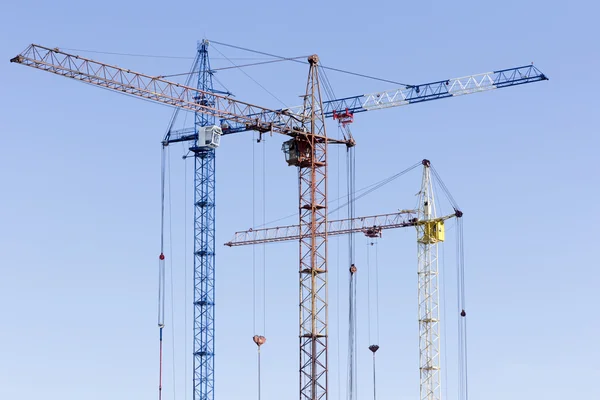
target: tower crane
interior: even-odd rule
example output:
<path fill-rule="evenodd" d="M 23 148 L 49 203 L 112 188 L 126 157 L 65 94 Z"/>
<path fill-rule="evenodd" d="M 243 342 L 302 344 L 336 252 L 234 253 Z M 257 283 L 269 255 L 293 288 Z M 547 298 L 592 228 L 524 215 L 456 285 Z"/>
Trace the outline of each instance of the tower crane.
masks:
<path fill-rule="evenodd" d="M 64 52 L 59 49 L 33 44 L 10 61 L 124 94 L 204 115 L 207 119 L 203 122 L 197 122 L 194 129 L 170 133 L 163 143 L 192 142 L 192 148 L 215 148 L 219 146 L 221 136 L 238 132 L 253 130 L 260 133 L 273 132 L 292 137 L 284 144 L 288 164 L 297 167 L 300 191 L 299 202 L 299 223 L 301 235 L 299 239 L 301 281 L 300 286 L 300 400 L 327 400 L 327 302 L 326 297 L 327 277 L 327 144 L 354 145 L 352 138 L 334 139 L 326 135 L 324 118 L 335 118 L 341 123 L 351 122 L 355 113 L 398 106 L 546 80 L 546 76 L 532 65 L 418 85 L 412 85 L 389 91 L 322 102 L 318 69 L 319 59 L 316 55 L 308 57 L 309 71 L 303 105 L 293 109 L 272 109 L 233 99 L 226 94 L 214 92 L 208 87 L 195 88 Z M 195 306 L 208 325 L 197 319 L 194 324 L 194 330 L 213 329 L 212 310 L 214 303 L 207 292 L 198 291 L 199 297 L 195 299 Z M 194 400 L 212 400 L 212 369 L 209 375 L 199 373 L 194 375 Z M 196 194 L 201 193 L 202 187 L 214 192 L 214 167 L 202 169 L 197 161 L 195 178 Z M 214 276 L 198 270 L 207 267 L 212 258 L 204 263 L 198 257 L 213 256 L 198 243 L 194 275 L 205 279 L 203 285 L 214 285 Z M 213 360 L 212 346 L 207 343 L 213 338 L 204 333 L 195 333 L 195 357 Z M 206 239 L 205 245 L 214 239 L 214 217 L 201 217 L 195 221 L 196 239 L 201 230 Z M 208 206 L 209 197 L 195 198 L 196 213 L 205 214 L 215 211 L 201 205 Z M 221 120 L 221 126 L 214 125 L 198 126 L 204 123 L 211 124 L 213 119 Z M 196 382 L 203 379 L 211 382 Z"/>
<path fill-rule="evenodd" d="M 460 219 L 464 212 L 455 208 L 454 213 L 441 217 L 436 216 L 435 202 L 430 171 L 430 160 L 422 160 L 423 172 L 417 210 L 402 210 L 395 213 L 327 221 L 327 230 L 323 229 L 317 234 L 331 236 L 363 232 L 366 237 L 380 237 L 383 230 L 411 227 L 416 227 L 418 250 L 418 294 L 419 340 L 420 400 L 441 399 L 440 355 L 439 308 L 438 275 L 438 256 L 437 245 L 445 240 L 444 221 L 455 217 Z M 300 239 L 303 234 L 299 225 L 267 228 L 235 232 L 233 240 L 224 244 L 230 247 L 287 241 Z"/>
<path fill-rule="evenodd" d="M 212 135 L 216 121 L 214 115 L 199 112 L 195 112 L 193 127 L 173 131 L 173 125 L 180 109 L 176 109 L 163 142 L 163 151 L 171 142 L 171 137 L 192 133 L 190 151 L 193 155 L 194 163 L 194 232 L 193 268 L 194 274 L 193 283 L 194 297 L 193 304 L 194 310 L 193 325 L 193 398 L 199 400 L 214 400 L 215 295 L 215 148 L 218 144 L 219 135 Z M 197 89 L 207 93 L 219 93 L 228 97 L 231 93 L 214 90 L 212 73 L 208 51 L 209 41 L 202 40 L 198 47 L 190 78 L 197 75 Z M 214 95 L 199 93 L 197 100 L 211 106 L 215 104 Z M 207 139 L 211 142 L 209 146 L 204 145 Z"/>

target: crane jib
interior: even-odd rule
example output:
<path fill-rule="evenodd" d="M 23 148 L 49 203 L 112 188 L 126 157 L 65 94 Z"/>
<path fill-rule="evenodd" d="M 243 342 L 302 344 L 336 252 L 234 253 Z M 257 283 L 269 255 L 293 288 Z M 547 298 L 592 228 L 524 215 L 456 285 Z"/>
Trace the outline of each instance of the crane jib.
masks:
<path fill-rule="evenodd" d="M 520 67 L 504 69 L 480 74 L 443 80 L 417 85 L 411 85 L 387 91 L 352 96 L 323 102 L 323 111 L 326 118 L 333 118 L 336 113 L 354 114 L 372 110 L 389 108 L 475 93 L 547 80 L 547 76 L 532 64 Z M 243 126 L 232 123 L 226 133 L 234 133 L 246 130 Z M 301 105 L 284 110 L 294 113 L 301 113 Z"/>

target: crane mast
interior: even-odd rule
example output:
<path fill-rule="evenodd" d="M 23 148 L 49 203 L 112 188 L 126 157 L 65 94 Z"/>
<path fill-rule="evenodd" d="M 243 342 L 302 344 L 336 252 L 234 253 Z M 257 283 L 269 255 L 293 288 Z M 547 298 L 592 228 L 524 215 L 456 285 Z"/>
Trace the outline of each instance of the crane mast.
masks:
<path fill-rule="evenodd" d="M 209 113 L 195 112 L 195 140 L 191 148 L 194 158 L 194 298 L 193 302 L 194 312 L 193 377 L 193 400 L 214 400 L 214 350 L 215 328 L 214 324 L 215 300 L 215 148 L 204 146 L 204 143 L 199 143 L 199 133 L 204 128 L 215 124 L 215 116 Z M 208 42 L 204 39 L 199 46 L 197 65 L 198 79 L 196 96 L 198 101 L 209 107 L 215 107 L 215 99 L 213 93 L 212 73 L 208 53 Z"/>
<path fill-rule="evenodd" d="M 418 218 L 425 223 L 416 225 L 418 249 L 418 298 L 420 393 L 420 400 L 441 400 L 440 362 L 440 345 L 438 275 L 438 242 L 443 241 L 444 237 L 443 222 L 436 221 L 436 214 L 433 190 L 430 175 L 430 164 L 429 160 L 423 160 L 423 175 L 419 198 Z"/>
<path fill-rule="evenodd" d="M 328 362 L 327 346 L 328 342 L 327 277 L 327 141 L 319 82 L 318 65 L 318 57 L 314 55 L 308 58 L 310 66 L 305 98 L 303 115 L 310 116 L 308 134 L 292 138 L 298 156 L 296 160 L 288 159 L 298 167 L 299 185 L 299 223 L 301 232 L 306 233 L 299 239 L 300 308 L 300 400 L 327 400 Z"/>

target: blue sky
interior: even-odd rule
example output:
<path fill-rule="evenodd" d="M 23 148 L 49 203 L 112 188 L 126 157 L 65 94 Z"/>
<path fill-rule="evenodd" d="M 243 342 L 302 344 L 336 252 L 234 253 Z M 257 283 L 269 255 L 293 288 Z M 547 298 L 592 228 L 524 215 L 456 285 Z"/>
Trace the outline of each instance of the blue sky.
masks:
<path fill-rule="evenodd" d="M 425 158 L 430 159 L 464 211 L 469 337 L 470 395 L 474 400 L 598 398 L 600 317 L 596 316 L 598 271 L 593 246 L 599 218 L 593 202 L 599 193 L 596 81 L 593 74 L 599 68 L 597 6 L 579 0 L 555 6 L 542 1 L 490 3 L 468 1 L 452 4 L 429 2 L 418 3 L 234 2 L 225 4 L 134 2 L 70 3 L 26 0 L 3 5 L 0 46 L 2 87 L 0 169 L 3 191 L 0 197 L 1 305 L 3 320 L 0 339 L 4 346 L 0 363 L 0 398 L 93 399 L 155 398 L 157 390 L 158 354 L 156 298 L 160 216 L 160 144 L 172 110 L 7 62 L 31 43 L 66 49 L 194 57 L 197 41 L 203 37 L 290 57 L 319 53 L 323 64 L 398 81 L 421 83 L 532 63 L 548 75 L 551 81 L 435 102 L 360 114 L 351 128 L 357 140 L 357 188 L 387 177 Z M 256 396 L 256 350 L 251 335 L 263 332 L 269 340 L 263 349 L 263 399 L 297 397 L 297 243 L 273 245 L 257 249 L 254 264 L 251 248 L 217 248 L 216 399 Z M 274 136 L 257 146 L 250 133 L 224 138 L 217 154 L 217 244 L 227 242 L 235 231 L 266 222 L 296 213 L 296 171 L 286 166 L 280 148 L 283 138 Z M 415 233 L 411 230 L 387 233 L 378 244 L 380 316 L 378 396 L 413 400 L 418 394 Z M 189 399 L 190 355 L 185 343 L 190 336 L 190 257 L 191 163 L 181 161 L 182 146 L 170 147 L 170 249 L 168 253 L 174 303 L 166 326 L 165 399 Z M 297 104 L 305 86 L 306 68 L 296 64 L 277 64 L 245 70 L 279 99 L 274 98 L 240 71 L 221 71 L 217 76 L 239 99 L 270 107 Z M 344 399 L 346 343 L 346 241 L 330 241 L 330 400 Z M 381 213 L 414 206 L 421 174 L 416 171 L 357 203 L 358 215 Z M 441 265 L 447 273 L 445 346 L 448 398 L 455 398 L 456 368 L 453 231 L 451 226 Z M 81 55 L 151 74 L 187 72 L 191 59 L 130 57 L 79 51 Z M 365 275 L 359 281 L 359 399 L 372 396 Z M 327 74 L 338 97 L 392 88 L 387 84 L 331 73 Z M 334 147 L 330 154 L 330 199 L 344 189 L 344 154 Z M 215 44 L 210 50 L 214 68 L 228 66 L 219 51 L 229 57 L 250 56 Z M 266 287 L 257 286 L 258 304 L 266 297 L 266 315 L 259 306 L 253 323 L 253 264 L 259 280 L 266 269 Z M 357 237 L 357 262 L 361 269 L 375 260 L 367 260 L 365 239 Z M 263 200 L 263 169 L 267 196 Z M 294 217 L 277 223 L 296 223 Z"/>

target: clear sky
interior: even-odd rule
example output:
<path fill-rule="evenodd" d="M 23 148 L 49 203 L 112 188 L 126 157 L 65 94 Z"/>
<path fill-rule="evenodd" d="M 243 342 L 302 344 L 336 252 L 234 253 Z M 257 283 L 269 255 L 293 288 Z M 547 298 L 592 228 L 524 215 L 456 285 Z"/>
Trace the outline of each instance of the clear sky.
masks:
<path fill-rule="evenodd" d="M 160 225 L 160 143 L 173 110 L 7 62 L 32 43 L 58 48 L 154 75 L 187 72 L 199 39 L 207 38 L 289 57 L 319 54 L 322 64 L 402 82 L 419 83 L 535 63 L 551 81 L 358 115 L 352 127 L 356 140 L 357 189 L 379 181 L 425 158 L 430 159 L 464 211 L 471 400 L 600 398 L 598 287 L 600 274 L 594 249 L 599 218 L 593 201 L 600 195 L 599 182 L 596 72 L 599 68 L 597 5 L 576 0 L 555 5 L 537 0 L 494 2 L 279 2 L 84 2 L 24 0 L 4 3 L 0 27 L 1 82 L 0 211 L 0 304 L 1 314 L 0 399 L 105 400 L 156 398 L 158 374 L 157 277 Z M 294 169 L 286 166 L 280 148 L 283 138 L 274 136 L 257 146 L 251 132 L 224 138 L 217 154 L 217 284 L 216 399 L 256 398 L 256 349 L 250 338 L 256 333 L 268 336 L 263 351 L 263 400 L 295 399 L 298 395 L 297 243 L 279 244 L 253 249 L 221 247 L 236 231 L 296 213 L 297 182 Z M 359 276 L 359 400 L 372 398 L 369 343 L 378 341 L 378 399 L 407 399 L 418 397 L 418 348 L 415 231 L 387 232 L 376 247 L 380 284 L 379 338 L 373 333 L 375 313 L 367 314 L 367 266 L 375 266 L 374 250 L 367 256 L 365 238 L 357 237 Z M 170 154 L 169 261 L 169 298 L 165 345 L 165 399 L 190 400 L 191 324 L 191 161 L 182 162 L 183 146 L 171 146 Z M 286 63 L 245 69 L 250 77 L 233 69 L 219 72 L 217 78 L 240 99 L 273 108 L 298 104 L 305 86 L 306 66 Z M 330 241 L 330 400 L 344 399 L 346 347 L 347 265 L 345 241 Z M 440 264 L 445 274 L 444 395 L 456 399 L 456 325 L 454 231 L 451 223 Z M 421 174 L 415 171 L 358 202 L 356 214 L 367 215 L 414 207 Z M 394 88 L 388 84 L 329 72 L 337 97 Z M 330 154 L 330 199 L 344 191 L 344 153 L 334 147 Z M 215 45 L 209 49 L 215 68 L 230 66 L 224 55 L 241 64 L 256 56 Z M 157 58 L 94 53 L 90 51 L 183 57 Z M 275 223 L 294 224 L 296 217 Z M 338 134 L 332 120 L 328 132 Z"/>

